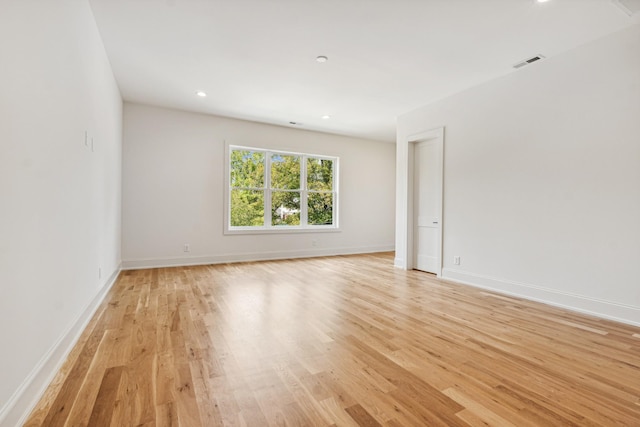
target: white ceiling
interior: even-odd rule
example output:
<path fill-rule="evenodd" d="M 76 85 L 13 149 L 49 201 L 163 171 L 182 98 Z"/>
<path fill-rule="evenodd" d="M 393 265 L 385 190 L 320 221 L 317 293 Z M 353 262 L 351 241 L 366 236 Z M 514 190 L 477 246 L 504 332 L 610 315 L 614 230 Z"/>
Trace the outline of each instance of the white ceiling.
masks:
<path fill-rule="evenodd" d="M 393 142 L 395 138 L 395 120 L 397 116 L 467 88 L 511 72 L 514 64 L 538 54 L 550 57 L 638 22 L 638 16 L 629 17 L 610 0 L 551 0 L 544 4 L 533 0 L 89 0 L 124 100 L 287 126 L 290 121 L 299 122 L 295 127 Z M 330 59 L 322 64 L 314 60 L 320 54 Z M 198 89 L 207 92 L 206 99 L 195 96 Z"/>

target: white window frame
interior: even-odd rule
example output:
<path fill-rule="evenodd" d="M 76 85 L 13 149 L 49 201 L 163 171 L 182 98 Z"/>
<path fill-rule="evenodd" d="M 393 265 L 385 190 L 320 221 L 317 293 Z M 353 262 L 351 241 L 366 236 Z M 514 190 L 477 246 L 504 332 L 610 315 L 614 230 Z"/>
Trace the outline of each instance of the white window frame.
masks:
<path fill-rule="evenodd" d="M 302 153 L 265 148 L 234 145 L 227 143 L 225 147 L 225 173 L 224 234 L 270 234 L 312 232 L 339 232 L 339 193 L 338 189 L 339 177 L 339 157 L 306 153 Z M 230 178 L 231 168 L 231 154 L 232 150 L 241 150 L 256 151 L 264 153 L 265 165 L 264 188 L 258 190 L 264 190 L 265 211 L 264 216 L 265 226 L 247 226 L 243 227 L 231 226 L 231 182 Z M 300 225 L 295 226 L 281 225 L 275 226 L 271 224 L 272 219 L 271 214 L 271 157 L 274 154 L 300 157 L 301 180 L 300 185 Z M 307 188 L 307 158 L 333 160 L 333 208 L 332 212 L 333 220 L 331 225 L 308 225 L 308 194 L 316 192 Z"/>

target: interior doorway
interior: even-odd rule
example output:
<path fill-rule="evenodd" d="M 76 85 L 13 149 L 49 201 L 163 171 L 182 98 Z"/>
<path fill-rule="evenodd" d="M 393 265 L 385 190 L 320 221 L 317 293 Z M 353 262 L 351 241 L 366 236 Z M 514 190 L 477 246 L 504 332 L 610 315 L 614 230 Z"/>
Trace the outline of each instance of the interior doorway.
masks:
<path fill-rule="evenodd" d="M 411 262 L 410 268 L 432 273 L 440 276 L 442 271 L 443 209 L 443 177 L 444 143 L 442 128 L 439 132 L 430 132 L 415 136 L 410 141 L 409 147 L 410 185 L 410 205 L 408 210 L 410 226 L 410 237 L 408 241 L 408 257 Z"/>

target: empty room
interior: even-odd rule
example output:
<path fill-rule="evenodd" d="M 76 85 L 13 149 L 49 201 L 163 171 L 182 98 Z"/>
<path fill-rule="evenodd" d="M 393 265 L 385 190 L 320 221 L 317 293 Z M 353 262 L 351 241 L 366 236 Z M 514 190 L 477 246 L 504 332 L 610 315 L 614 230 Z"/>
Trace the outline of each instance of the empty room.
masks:
<path fill-rule="evenodd" d="M 640 426 L 640 0 L 135 0 L 5 0 L 0 7 L 0 427 L 29 426 Z"/>

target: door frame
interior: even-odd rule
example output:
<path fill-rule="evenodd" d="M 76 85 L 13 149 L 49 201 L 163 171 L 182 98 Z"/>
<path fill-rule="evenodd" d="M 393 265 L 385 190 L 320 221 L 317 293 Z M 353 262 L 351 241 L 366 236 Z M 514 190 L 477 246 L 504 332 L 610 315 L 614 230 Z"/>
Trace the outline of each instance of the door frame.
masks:
<path fill-rule="evenodd" d="M 437 249 L 439 261 L 436 270 L 437 277 L 441 277 L 443 261 L 443 242 L 444 220 L 443 216 L 444 204 L 444 127 L 434 129 L 410 135 L 407 139 L 407 172 L 406 223 L 406 246 L 405 250 L 406 258 L 406 269 L 410 270 L 415 268 L 415 225 L 414 211 L 415 149 L 417 143 L 432 141 L 436 142 L 440 147 L 439 151 L 442 176 L 441 175 L 439 190 L 440 205 L 439 220 L 440 224 L 438 236 Z"/>

